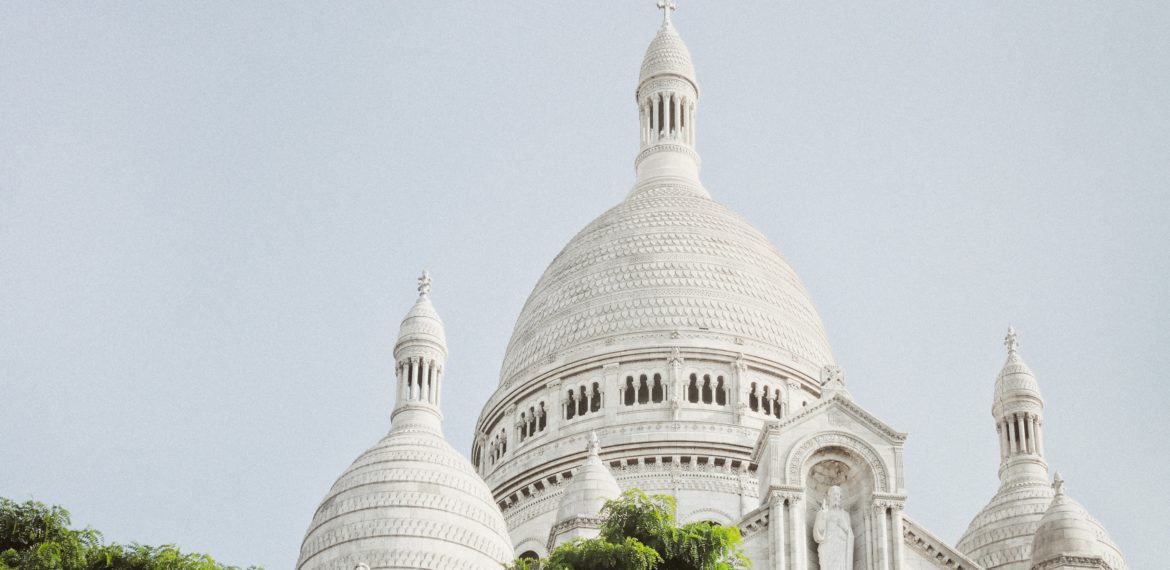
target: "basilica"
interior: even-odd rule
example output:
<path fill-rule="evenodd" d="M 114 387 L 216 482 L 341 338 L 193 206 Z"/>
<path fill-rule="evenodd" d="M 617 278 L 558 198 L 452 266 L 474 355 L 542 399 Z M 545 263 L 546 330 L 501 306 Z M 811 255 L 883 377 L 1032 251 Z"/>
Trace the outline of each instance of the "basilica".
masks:
<path fill-rule="evenodd" d="M 430 276 L 420 277 L 417 301 L 404 317 L 394 350 L 396 399 L 389 433 L 344 470 L 313 515 L 301 548 L 296 570 L 409 569 L 488 570 L 519 557 L 541 557 L 566 540 L 597 536 L 601 506 L 630 487 L 675 497 L 679 522 L 708 521 L 740 528 L 745 553 L 757 569 L 782 570 L 1127 570 L 1125 560 L 1104 529 L 1066 491 L 1058 474 L 1050 474 L 1045 458 L 1044 403 L 1039 382 L 1022 357 L 1015 329 L 1007 330 L 1005 363 L 995 382 L 987 434 L 1000 442 L 999 490 L 973 519 L 958 544 L 948 544 L 920 525 L 903 508 L 907 496 L 902 457 L 906 435 L 870 413 L 849 393 L 847 376 L 834 360 L 820 317 L 798 276 L 767 238 L 709 194 L 702 184 L 695 136 L 701 91 L 690 53 L 671 20 L 672 5 L 662 1 L 663 21 L 646 50 L 635 91 L 640 145 L 632 185 L 624 200 L 603 213 L 570 240 L 540 278 L 518 317 L 501 366 L 498 387 L 479 415 L 470 459 L 455 451 L 443 436 L 441 407 L 447 350 L 443 323 L 432 301 Z"/>

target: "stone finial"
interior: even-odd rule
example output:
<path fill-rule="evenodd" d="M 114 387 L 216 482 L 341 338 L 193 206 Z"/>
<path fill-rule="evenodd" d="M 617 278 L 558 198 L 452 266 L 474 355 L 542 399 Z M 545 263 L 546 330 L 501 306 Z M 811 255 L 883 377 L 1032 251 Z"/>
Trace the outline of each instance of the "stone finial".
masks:
<path fill-rule="evenodd" d="M 1009 326 L 1008 333 L 1004 340 L 1004 344 L 1007 348 L 1009 357 L 1016 355 L 1018 348 L 1017 334 L 1014 326 Z"/>
<path fill-rule="evenodd" d="M 1052 485 L 1055 492 L 1055 495 L 1059 497 L 1064 495 L 1064 490 L 1065 482 L 1059 472 L 1054 473 L 1054 479 Z"/>
<path fill-rule="evenodd" d="M 846 387 L 844 370 L 840 367 L 835 365 L 827 365 L 822 368 L 820 381 L 822 389 L 821 395 L 821 399 L 828 399 L 839 394 L 843 395 L 847 398 L 852 398 Z"/>
<path fill-rule="evenodd" d="M 594 457 L 599 455 L 600 447 L 600 443 L 595 431 L 591 431 L 589 441 L 587 445 L 587 451 L 589 455 Z"/>
<path fill-rule="evenodd" d="M 657 7 L 663 11 L 663 24 L 666 25 L 670 23 L 670 12 L 677 10 L 677 4 L 669 0 L 659 0 L 657 3 Z"/>
<path fill-rule="evenodd" d="M 422 274 L 418 279 L 418 289 L 420 298 L 428 296 L 431 288 L 432 280 L 427 270 L 423 270 Z"/>

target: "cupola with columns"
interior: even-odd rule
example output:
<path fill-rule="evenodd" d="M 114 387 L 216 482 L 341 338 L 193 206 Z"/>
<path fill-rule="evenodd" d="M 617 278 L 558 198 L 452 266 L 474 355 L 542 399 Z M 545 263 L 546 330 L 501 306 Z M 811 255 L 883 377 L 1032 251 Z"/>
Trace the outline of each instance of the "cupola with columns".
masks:
<path fill-rule="evenodd" d="M 398 423 L 417 423 L 437 429 L 442 417 L 440 410 L 441 386 L 447 353 L 444 325 L 430 300 L 431 279 L 428 272 L 424 271 L 418 281 L 418 299 L 403 319 L 394 351 L 396 366 L 396 403 L 391 419 Z"/>
<path fill-rule="evenodd" d="M 1021 479 L 1035 479 L 1047 482 L 1048 472 L 1043 452 L 1042 433 L 1044 403 L 1035 375 L 1019 355 L 1019 345 L 1015 328 L 1010 326 L 1004 342 L 1008 352 L 1007 359 L 996 381 L 992 412 L 996 422 L 1001 454 L 1000 479 L 1004 483 Z"/>
<path fill-rule="evenodd" d="M 689 51 L 673 25 L 669 14 L 677 7 L 672 1 L 664 0 L 657 4 L 664 14 L 662 24 L 646 51 L 641 67 L 635 99 L 639 109 L 640 125 L 640 151 L 635 161 L 636 175 L 635 192 L 644 184 L 671 180 L 693 183 L 698 191 L 707 194 L 698 184 L 700 159 L 695 149 L 696 133 L 696 115 L 699 93 L 695 70 Z"/>

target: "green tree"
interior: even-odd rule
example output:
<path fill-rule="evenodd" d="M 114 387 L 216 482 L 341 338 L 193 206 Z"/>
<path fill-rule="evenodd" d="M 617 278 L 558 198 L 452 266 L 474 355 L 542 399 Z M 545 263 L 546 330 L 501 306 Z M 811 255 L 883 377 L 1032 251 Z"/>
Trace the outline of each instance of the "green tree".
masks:
<path fill-rule="evenodd" d="M 557 547 L 543 560 L 516 560 L 506 570 L 730 570 L 750 567 L 750 562 L 742 554 L 740 547 L 742 539 L 737 527 L 700 522 L 677 526 L 675 520 L 676 503 L 672 496 L 660 495 L 649 496 L 639 490 L 630 489 L 617 499 L 607 502 L 601 514 L 603 520 L 598 538 L 573 540 Z"/>
<path fill-rule="evenodd" d="M 115 543 L 105 544 L 101 533 L 91 528 L 77 530 L 69 528 L 71 521 L 69 511 L 59 506 L 50 506 L 34 501 L 19 503 L 0 497 L 0 570 L 240 570 L 235 567 L 219 564 L 206 554 L 184 553 L 172 545 L 154 547 L 136 544 L 120 545 Z"/>

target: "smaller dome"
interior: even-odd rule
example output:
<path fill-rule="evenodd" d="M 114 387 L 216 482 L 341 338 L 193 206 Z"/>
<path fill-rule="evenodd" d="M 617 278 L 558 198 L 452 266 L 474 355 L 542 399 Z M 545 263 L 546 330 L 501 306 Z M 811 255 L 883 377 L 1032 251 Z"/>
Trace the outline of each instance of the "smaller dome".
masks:
<path fill-rule="evenodd" d="M 689 51 L 681 38 L 668 19 L 659 29 L 656 35 L 647 48 L 641 67 L 639 79 L 639 85 L 652 77 L 667 75 L 674 75 L 688 80 L 698 91 L 695 69 Z"/>
<path fill-rule="evenodd" d="M 998 417 L 1000 413 L 999 408 L 1009 401 L 1029 400 L 1043 408 L 1043 400 L 1039 385 L 1034 373 L 1019 355 L 1015 329 L 1010 327 L 1005 343 L 1008 347 L 1008 357 L 995 382 L 994 394 L 993 415 Z"/>
<path fill-rule="evenodd" d="M 1110 538 L 1102 525 L 1090 516 L 1082 506 L 1063 492 L 1064 482 L 1057 472 L 1053 485 L 1055 495 L 1049 507 L 1042 518 L 1033 540 L 1031 563 L 1033 567 L 1044 562 L 1064 556 L 1075 557 L 1091 557 L 1102 558 L 1113 570 L 1125 570 L 1127 567 L 1120 551 Z"/>
<path fill-rule="evenodd" d="M 576 471 L 561 498 L 557 513 L 557 522 L 563 522 L 574 517 L 580 516 L 593 518 L 599 515 L 606 501 L 618 498 L 621 494 L 621 489 L 613 475 L 600 459 L 599 454 L 600 446 L 595 433 L 591 433 L 588 449 L 589 454 L 584 464 Z"/>
<path fill-rule="evenodd" d="M 447 347 L 444 328 L 441 318 L 431 303 L 429 294 L 431 282 L 428 272 L 424 272 L 419 279 L 419 296 L 416 302 L 404 317 L 401 323 L 397 342 L 395 348 L 396 358 L 400 357 L 402 352 L 409 348 L 413 348 L 411 354 L 417 354 L 420 349 L 434 351 L 438 351 L 443 358 L 447 356 Z"/>

